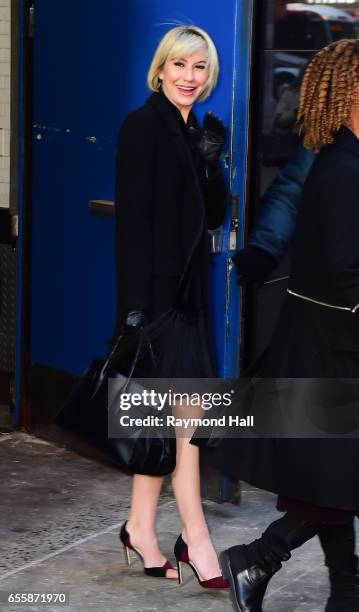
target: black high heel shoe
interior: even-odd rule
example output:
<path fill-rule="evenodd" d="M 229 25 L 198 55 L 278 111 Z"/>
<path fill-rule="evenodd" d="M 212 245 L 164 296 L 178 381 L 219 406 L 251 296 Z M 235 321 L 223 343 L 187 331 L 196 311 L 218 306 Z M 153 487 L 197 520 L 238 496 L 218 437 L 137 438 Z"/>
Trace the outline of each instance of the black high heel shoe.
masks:
<path fill-rule="evenodd" d="M 172 566 L 172 564 L 167 560 L 162 567 L 153 567 L 149 568 L 145 567 L 144 562 L 144 558 L 140 550 L 132 545 L 129 534 L 126 528 L 127 520 L 123 525 L 120 532 L 119 537 L 123 545 L 125 556 L 126 561 L 128 566 L 131 566 L 130 550 L 134 551 L 138 555 L 141 560 L 144 569 L 144 573 L 149 576 L 154 577 L 170 579 L 176 579 L 176 577 L 173 578 L 167 577 L 167 571 L 172 569 L 172 570 L 176 569 Z"/>
<path fill-rule="evenodd" d="M 219 576 L 206 580 L 202 578 L 197 569 L 193 563 L 189 558 L 188 551 L 188 545 L 184 541 L 181 535 L 177 539 L 175 546 L 174 551 L 177 562 L 179 584 L 182 584 L 183 580 L 182 575 L 182 564 L 186 564 L 190 566 L 196 577 L 201 587 L 208 589 L 225 589 L 229 588 L 229 582 L 222 577 L 224 576 Z"/>

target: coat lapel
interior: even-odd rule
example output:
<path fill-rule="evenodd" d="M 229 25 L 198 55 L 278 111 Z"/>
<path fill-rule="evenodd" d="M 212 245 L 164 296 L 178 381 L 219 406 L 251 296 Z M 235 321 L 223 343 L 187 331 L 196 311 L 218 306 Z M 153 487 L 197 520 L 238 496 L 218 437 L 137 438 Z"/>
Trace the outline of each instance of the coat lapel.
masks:
<path fill-rule="evenodd" d="M 184 181 L 184 198 L 182 210 L 182 242 L 184 250 L 186 254 L 186 259 L 182 278 L 184 277 L 190 265 L 193 254 L 199 242 L 204 229 L 205 215 L 205 205 L 196 169 L 186 136 L 186 126 L 177 108 L 165 97 L 163 93 L 159 92 L 151 95 L 147 102 L 161 117 L 172 140 L 174 149 L 179 163 L 183 169 Z M 192 116 L 193 122 L 196 123 L 194 116 Z"/>
<path fill-rule="evenodd" d="M 163 93 L 159 92 L 157 93 L 153 93 L 147 101 L 147 103 L 159 113 L 167 128 L 170 133 L 178 159 L 186 173 L 196 174 L 193 161 L 191 157 L 185 133 L 186 127 L 178 109 L 165 97 Z"/>

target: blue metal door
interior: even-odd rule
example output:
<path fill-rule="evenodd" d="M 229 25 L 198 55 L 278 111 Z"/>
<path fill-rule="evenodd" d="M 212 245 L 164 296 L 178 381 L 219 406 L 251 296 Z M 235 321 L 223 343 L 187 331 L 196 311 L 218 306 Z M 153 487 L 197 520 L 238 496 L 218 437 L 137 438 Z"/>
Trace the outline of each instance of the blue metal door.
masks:
<path fill-rule="evenodd" d="M 113 200 L 116 137 L 120 123 L 128 111 L 141 105 L 148 96 L 145 83 L 150 59 L 159 40 L 170 27 L 184 22 L 199 25 L 211 34 L 219 50 L 221 65 L 220 81 L 215 94 L 195 111 L 200 118 L 210 109 L 224 120 L 230 131 L 229 148 L 226 164 L 231 193 L 238 196 L 239 244 L 243 225 L 243 211 L 247 140 L 247 118 L 252 11 L 252 0 L 227 0 L 223 2 L 191 0 L 63 0 L 61 4 L 40 0 L 35 2 L 34 60 L 32 240 L 31 351 L 32 362 L 79 375 L 94 356 L 103 354 L 115 320 L 115 271 L 113 249 L 114 234 L 113 218 L 90 215 L 88 205 L 90 199 Z M 220 375 L 233 376 L 238 370 L 240 301 L 239 291 L 230 275 L 230 213 L 226 222 L 223 252 L 213 254 L 213 303 L 216 323 L 215 336 Z"/>

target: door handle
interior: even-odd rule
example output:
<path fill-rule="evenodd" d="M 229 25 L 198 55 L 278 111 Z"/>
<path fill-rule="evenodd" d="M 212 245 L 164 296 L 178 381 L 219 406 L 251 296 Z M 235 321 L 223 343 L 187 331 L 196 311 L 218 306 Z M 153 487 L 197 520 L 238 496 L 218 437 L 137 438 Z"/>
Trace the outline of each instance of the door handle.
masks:
<path fill-rule="evenodd" d="M 229 251 L 237 251 L 237 244 L 239 225 L 238 211 L 239 201 L 239 194 L 231 194 L 230 198 L 231 200 L 231 217 L 229 233 L 229 246 L 228 244 Z"/>
<path fill-rule="evenodd" d="M 103 216 L 111 216 L 111 217 L 115 215 L 115 205 L 113 201 L 109 200 L 103 200 L 97 199 L 99 200 L 91 200 L 89 203 L 89 209 L 92 214 Z"/>

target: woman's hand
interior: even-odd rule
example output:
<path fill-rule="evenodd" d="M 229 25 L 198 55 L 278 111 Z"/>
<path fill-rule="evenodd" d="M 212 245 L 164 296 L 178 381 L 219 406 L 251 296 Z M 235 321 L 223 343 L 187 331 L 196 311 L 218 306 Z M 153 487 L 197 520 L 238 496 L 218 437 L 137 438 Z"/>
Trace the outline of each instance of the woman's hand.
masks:
<path fill-rule="evenodd" d="M 204 161 L 210 164 L 214 164 L 218 162 L 220 158 L 224 145 L 226 137 L 226 128 L 219 118 L 209 112 L 206 113 L 201 131 L 201 136 L 197 146 Z"/>

